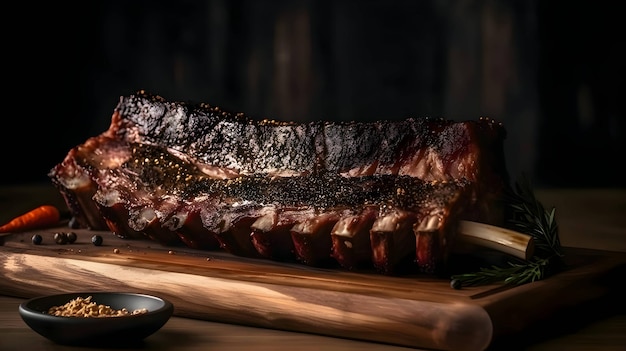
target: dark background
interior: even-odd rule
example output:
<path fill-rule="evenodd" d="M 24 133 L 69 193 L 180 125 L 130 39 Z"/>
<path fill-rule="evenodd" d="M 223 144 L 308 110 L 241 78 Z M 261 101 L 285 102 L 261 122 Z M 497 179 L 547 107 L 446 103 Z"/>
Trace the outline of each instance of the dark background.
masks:
<path fill-rule="evenodd" d="M 3 15 L 4 106 L 0 184 L 17 184 L 48 181 L 47 173 L 74 146 L 105 130 L 120 96 L 144 89 L 169 99 L 209 103 L 232 111 L 281 120 L 365 120 L 431 116 L 460 120 L 485 116 L 503 122 L 508 132 L 505 148 L 509 170 L 514 178 L 525 172 L 537 187 L 624 187 L 626 183 L 619 168 L 625 159 L 624 46 L 624 16 L 616 1 L 359 1 L 295 0 L 291 1 L 215 0 L 191 1 L 111 1 L 36 4 L 25 1 Z"/>

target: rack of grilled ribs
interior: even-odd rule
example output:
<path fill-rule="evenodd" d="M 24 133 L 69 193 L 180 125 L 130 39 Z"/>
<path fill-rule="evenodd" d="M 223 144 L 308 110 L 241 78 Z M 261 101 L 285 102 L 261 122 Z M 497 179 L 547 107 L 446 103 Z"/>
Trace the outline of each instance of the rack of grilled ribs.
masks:
<path fill-rule="evenodd" d="M 50 171 L 49 176 L 64 197 L 69 209 L 81 226 L 95 230 L 109 230 L 122 238 L 154 240 L 165 246 L 183 245 L 202 250 L 224 250 L 235 255 L 293 262 L 314 266 L 335 266 L 352 270 L 372 268 L 382 274 L 397 274 L 401 272 L 437 273 L 443 271 L 456 242 L 458 221 L 463 219 L 498 225 L 503 222 L 502 195 L 509 181 L 504 161 L 503 142 L 506 133 L 502 125 L 488 119 L 457 122 L 438 118 L 409 118 L 401 121 L 343 122 L 318 121 L 303 123 L 256 119 L 240 113 L 233 114 L 211 105 L 172 101 L 141 91 L 121 98 L 114 110 L 109 129 L 70 150 L 65 158 Z"/>

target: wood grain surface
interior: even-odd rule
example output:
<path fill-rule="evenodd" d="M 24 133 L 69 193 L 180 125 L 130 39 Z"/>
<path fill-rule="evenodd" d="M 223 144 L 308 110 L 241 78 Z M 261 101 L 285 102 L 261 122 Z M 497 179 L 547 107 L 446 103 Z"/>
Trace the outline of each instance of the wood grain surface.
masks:
<path fill-rule="evenodd" d="M 121 239 L 109 232 L 74 230 L 78 237 L 76 243 L 61 245 L 54 243 L 54 232 L 70 230 L 65 226 L 41 231 L 4 235 L 4 244 L 0 252 L 0 269 L 4 278 L 0 281 L 0 290 L 5 294 L 27 298 L 50 293 L 80 291 L 126 291 L 156 294 L 170 299 L 175 304 L 175 315 L 205 320 L 342 337 L 412 347 L 447 350 L 484 350 L 497 339 L 519 333 L 547 315 L 565 313 L 579 304 L 609 297 L 614 284 L 607 277 L 625 272 L 626 258 L 623 254 L 574 249 L 569 250 L 566 270 L 546 280 L 517 287 L 505 287 L 497 285 L 452 289 L 447 279 L 425 276 L 386 276 L 370 273 L 357 273 L 334 269 L 322 269 L 297 264 L 239 257 L 223 252 L 202 251 L 181 247 L 166 247 L 151 241 Z M 104 237 L 103 246 L 93 246 L 91 238 L 95 233 Z M 35 246 L 30 239 L 34 233 L 42 235 L 44 243 Z"/>

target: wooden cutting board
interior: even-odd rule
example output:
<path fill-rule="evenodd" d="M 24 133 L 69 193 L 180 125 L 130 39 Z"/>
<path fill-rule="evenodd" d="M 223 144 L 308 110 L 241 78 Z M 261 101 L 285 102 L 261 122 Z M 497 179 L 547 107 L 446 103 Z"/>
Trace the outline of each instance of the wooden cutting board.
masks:
<path fill-rule="evenodd" d="M 175 315 L 214 321 L 317 334 L 419 348 L 450 350 L 485 350 L 501 339 L 515 337 L 546 319 L 560 314 L 585 318 L 582 314 L 571 313 L 581 304 L 613 296 L 616 287 L 626 271 L 626 254 L 566 248 L 566 269 L 544 280 L 516 287 L 496 285 L 451 289 L 448 279 L 425 276 L 384 276 L 367 272 L 358 273 L 337 269 L 322 269 L 297 264 L 239 257 L 221 251 L 202 251 L 181 247 L 165 247 L 151 241 L 121 239 L 109 232 L 73 230 L 79 237 L 74 244 L 57 245 L 53 238 L 54 232 L 70 230 L 65 226 L 60 228 L 3 235 L 0 250 L 0 294 L 29 298 L 45 294 L 84 291 L 124 291 L 154 294 L 167 298 L 175 304 Z M 91 238 L 95 233 L 104 237 L 103 246 L 93 246 Z M 34 245 L 30 239 L 35 232 L 41 234 L 44 240 L 41 245 Z"/>

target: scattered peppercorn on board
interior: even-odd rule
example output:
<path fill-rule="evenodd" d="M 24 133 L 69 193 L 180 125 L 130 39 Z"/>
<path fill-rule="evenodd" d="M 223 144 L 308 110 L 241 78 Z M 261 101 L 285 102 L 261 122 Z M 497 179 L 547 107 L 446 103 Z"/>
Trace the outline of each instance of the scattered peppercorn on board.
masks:
<path fill-rule="evenodd" d="M 567 269 L 544 280 L 516 287 L 496 285 L 452 289 L 448 279 L 424 276 L 408 276 L 396 277 L 309 267 L 303 265 L 240 257 L 219 251 L 202 251 L 181 247 L 165 247 L 152 241 L 122 239 L 109 232 L 98 232 L 64 227 L 20 233 L 2 234 L 0 250 L 0 294 L 29 298 L 41 295 L 77 291 L 125 291 L 157 294 L 171 300 L 175 306 L 175 315 L 222 322 L 334 336 L 418 348 L 449 350 L 484 350 L 499 342 L 512 339 L 550 319 L 561 316 L 566 320 L 585 318 L 577 310 L 584 304 L 604 301 L 614 296 L 621 276 L 626 272 L 626 254 L 566 248 Z M 77 234 L 73 242 L 58 240 L 60 232 Z"/>

